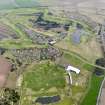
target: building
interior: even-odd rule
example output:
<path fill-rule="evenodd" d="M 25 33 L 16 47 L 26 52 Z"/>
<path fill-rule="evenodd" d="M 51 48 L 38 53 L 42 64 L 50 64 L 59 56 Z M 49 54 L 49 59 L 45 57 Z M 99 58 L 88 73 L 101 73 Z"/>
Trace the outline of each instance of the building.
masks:
<path fill-rule="evenodd" d="M 69 67 L 68 65 L 66 69 L 65 69 L 67 72 L 69 76 L 70 80 L 70 84 L 74 83 L 73 82 L 72 78 L 71 71 L 75 72 L 77 75 L 78 73 L 79 75 L 80 71 L 79 69 L 69 65 Z"/>
<path fill-rule="evenodd" d="M 74 72 L 77 74 L 81 73 L 80 72 L 80 70 L 79 69 L 69 65 L 66 69 L 67 72 L 73 71 Z"/>

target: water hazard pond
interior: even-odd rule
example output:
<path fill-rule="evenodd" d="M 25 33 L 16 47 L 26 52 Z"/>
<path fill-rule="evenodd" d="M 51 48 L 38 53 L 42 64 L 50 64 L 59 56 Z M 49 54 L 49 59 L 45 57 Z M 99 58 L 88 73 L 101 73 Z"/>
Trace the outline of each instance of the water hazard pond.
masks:
<path fill-rule="evenodd" d="M 59 95 L 55 95 L 57 96 L 46 97 L 48 96 L 44 97 L 40 97 L 36 99 L 35 103 L 39 103 L 43 105 L 54 103 L 60 101 L 61 99 Z"/>

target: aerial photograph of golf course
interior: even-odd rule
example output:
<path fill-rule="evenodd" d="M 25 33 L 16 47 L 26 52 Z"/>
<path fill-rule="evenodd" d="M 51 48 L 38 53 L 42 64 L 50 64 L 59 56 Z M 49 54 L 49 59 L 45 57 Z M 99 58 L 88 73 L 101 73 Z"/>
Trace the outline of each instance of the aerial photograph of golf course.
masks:
<path fill-rule="evenodd" d="M 0 0 L 0 105 L 105 105 L 105 50 L 105 0 Z"/>

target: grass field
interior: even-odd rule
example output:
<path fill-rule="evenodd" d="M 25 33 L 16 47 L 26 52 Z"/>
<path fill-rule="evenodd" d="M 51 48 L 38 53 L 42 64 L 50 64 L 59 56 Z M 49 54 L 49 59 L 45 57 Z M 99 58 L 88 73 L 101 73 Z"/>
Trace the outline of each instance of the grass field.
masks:
<path fill-rule="evenodd" d="M 51 87 L 64 88 L 65 86 L 64 71 L 62 68 L 55 66 L 57 65 L 51 64 L 42 64 L 40 65 L 40 64 L 38 65 L 34 67 L 33 67 L 31 71 L 25 73 L 24 80 L 24 86 L 25 84 L 27 88 L 31 88 L 33 90 L 38 91 L 42 88 L 46 89 L 44 90 L 51 88 Z"/>

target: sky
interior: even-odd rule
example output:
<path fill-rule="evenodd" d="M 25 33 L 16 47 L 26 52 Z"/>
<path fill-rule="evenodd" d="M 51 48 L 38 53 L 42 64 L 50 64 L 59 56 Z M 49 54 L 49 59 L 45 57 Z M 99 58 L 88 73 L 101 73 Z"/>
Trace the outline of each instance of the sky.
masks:
<path fill-rule="evenodd" d="M 57 7 L 61 6 L 65 6 L 70 7 L 77 5 L 76 6 L 82 7 L 86 7 L 90 8 L 95 7 L 101 8 L 105 8 L 105 0 L 29 0 L 30 1 L 35 1 L 42 4 L 52 6 L 59 6 Z M 12 4 L 16 6 L 17 5 L 15 1 L 17 0 L 1 0 L 0 1 L 0 7 L 3 7 L 4 5 L 4 7 L 8 5 L 9 4 L 10 6 L 10 3 L 12 7 Z M 23 1 L 29 1 L 27 0 L 22 0 Z M 16 1 L 22 1 L 20 0 L 18 0 Z"/>

